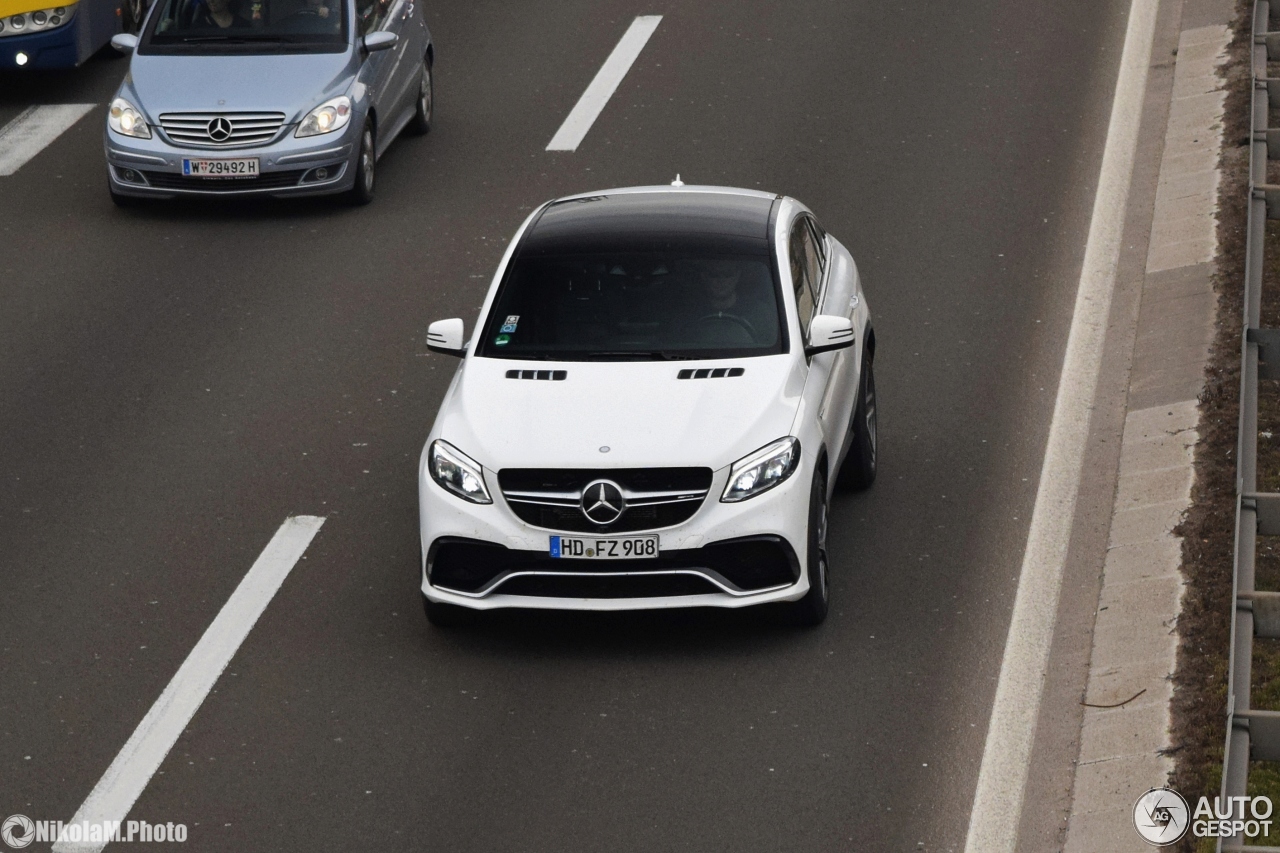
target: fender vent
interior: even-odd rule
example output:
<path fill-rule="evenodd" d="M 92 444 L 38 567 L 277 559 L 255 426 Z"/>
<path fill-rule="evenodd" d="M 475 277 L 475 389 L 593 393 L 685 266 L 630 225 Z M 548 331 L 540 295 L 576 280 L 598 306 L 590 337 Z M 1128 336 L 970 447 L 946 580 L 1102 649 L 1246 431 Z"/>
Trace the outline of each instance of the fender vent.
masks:
<path fill-rule="evenodd" d="M 699 369 L 684 369 L 679 371 L 677 378 L 682 380 L 689 379 L 724 378 L 731 378 L 743 376 L 745 371 L 740 367 L 732 368 L 719 368 L 711 369 L 707 368 Z"/>
<path fill-rule="evenodd" d="M 567 378 L 567 371 L 561 370 L 508 370 L 505 378 L 512 379 L 537 380 L 547 380 L 562 381 Z"/>

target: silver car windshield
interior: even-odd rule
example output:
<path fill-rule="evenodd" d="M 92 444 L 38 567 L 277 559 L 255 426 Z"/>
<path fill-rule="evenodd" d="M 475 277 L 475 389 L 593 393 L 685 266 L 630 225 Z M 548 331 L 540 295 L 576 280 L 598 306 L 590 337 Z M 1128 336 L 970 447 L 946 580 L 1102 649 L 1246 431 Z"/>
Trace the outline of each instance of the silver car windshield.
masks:
<path fill-rule="evenodd" d="M 346 49 L 348 26 L 345 0 L 160 0 L 162 7 L 150 22 L 139 49 L 143 53 L 314 50 L 320 52 L 340 52 Z"/>
<path fill-rule="evenodd" d="M 487 319 L 478 355 L 499 358 L 586 361 L 725 358 L 767 355 L 785 351 L 777 282 L 768 255 L 706 252 L 673 246 L 651 250 L 522 256 L 513 261 Z"/>

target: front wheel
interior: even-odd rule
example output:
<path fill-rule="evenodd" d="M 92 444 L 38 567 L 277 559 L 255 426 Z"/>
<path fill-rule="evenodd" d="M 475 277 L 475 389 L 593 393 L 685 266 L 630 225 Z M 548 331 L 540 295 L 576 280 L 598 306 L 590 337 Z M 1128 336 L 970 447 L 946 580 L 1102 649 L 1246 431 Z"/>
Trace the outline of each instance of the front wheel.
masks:
<path fill-rule="evenodd" d="M 410 130 L 417 135 L 426 135 L 431 130 L 434 106 L 433 77 L 430 65 L 424 59 L 423 63 L 418 96 L 415 108 L 415 114 L 409 125 Z"/>
<path fill-rule="evenodd" d="M 868 350 L 863 357 L 863 366 L 858 396 L 850 426 L 850 446 L 837 480 L 838 487 L 852 491 L 862 490 L 871 486 L 876 479 L 878 462 L 878 443 L 877 404 L 872 355 Z"/>
<path fill-rule="evenodd" d="M 376 153 L 372 123 L 366 122 L 361 136 L 360 149 L 357 160 L 354 186 L 347 194 L 347 200 L 350 204 L 361 206 L 369 204 L 374 199 L 376 170 Z"/>
<path fill-rule="evenodd" d="M 829 607 L 829 579 L 827 549 L 828 507 L 825 476 L 820 472 L 815 475 L 811 492 L 807 537 L 808 541 L 806 567 L 810 588 L 804 597 L 790 605 L 791 621 L 796 625 L 808 627 L 817 626 L 825 620 Z"/>

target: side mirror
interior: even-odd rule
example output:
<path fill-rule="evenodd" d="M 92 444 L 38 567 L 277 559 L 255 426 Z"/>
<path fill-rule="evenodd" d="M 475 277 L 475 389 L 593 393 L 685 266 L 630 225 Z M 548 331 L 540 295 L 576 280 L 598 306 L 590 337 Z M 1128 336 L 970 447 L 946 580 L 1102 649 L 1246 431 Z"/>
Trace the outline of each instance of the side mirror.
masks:
<path fill-rule="evenodd" d="M 852 322 L 846 317 L 835 315 L 817 315 L 811 320 L 809 330 L 809 341 L 805 348 L 806 358 L 824 352 L 848 348 L 855 343 L 855 334 Z"/>
<path fill-rule="evenodd" d="M 427 347 L 429 351 L 461 358 L 466 355 L 466 347 L 463 339 L 464 331 L 464 324 L 462 319 L 455 318 L 436 321 L 429 325 L 427 339 Z"/>
<path fill-rule="evenodd" d="M 366 51 L 371 52 L 390 49 L 396 45 L 398 41 L 398 36 L 394 33 L 386 31 L 376 31 L 368 35 L 363 38 L 363 44 Z"/>
<path fill-rule="evenodd" d="M 138 36 L 130 33 L 120 33 L 115 35 L 111 38 L 110 43 L 116 50 L 124 54 L 130 54 L 135 50 L 139 42 Z"/>

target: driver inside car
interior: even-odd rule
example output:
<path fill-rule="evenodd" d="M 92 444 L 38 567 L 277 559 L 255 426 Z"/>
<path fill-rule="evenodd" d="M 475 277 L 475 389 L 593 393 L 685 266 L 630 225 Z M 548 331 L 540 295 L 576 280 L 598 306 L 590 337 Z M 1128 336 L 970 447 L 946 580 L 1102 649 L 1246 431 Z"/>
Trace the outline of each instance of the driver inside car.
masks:
<path fill-rule="evenodd" d="M 772 343 L 777 327 L 777 307 L 767 269 L 757 262 L 726 258 L 695 261 L 695 292 L 686 309 L 688 314 L 683 324 L 684 331 L 700 338 L 713 339 L 728 346 Z"/>
<path fill-rule="evenodd" d="M 197 28 L 224 29 L 233 28 L 246 28 L 250 26 L 251 21 L 232 8 L 232 0 L 200 0 L 195 5 L 189 26 Z"/>
<path fill-rule="evenodd" d="M 294 14 L 315 15 L 321 18 L 328 18 L 334 14 L 331 10 L 329 0 L 305 0 L 305 4 L 299 12 Z"/>

